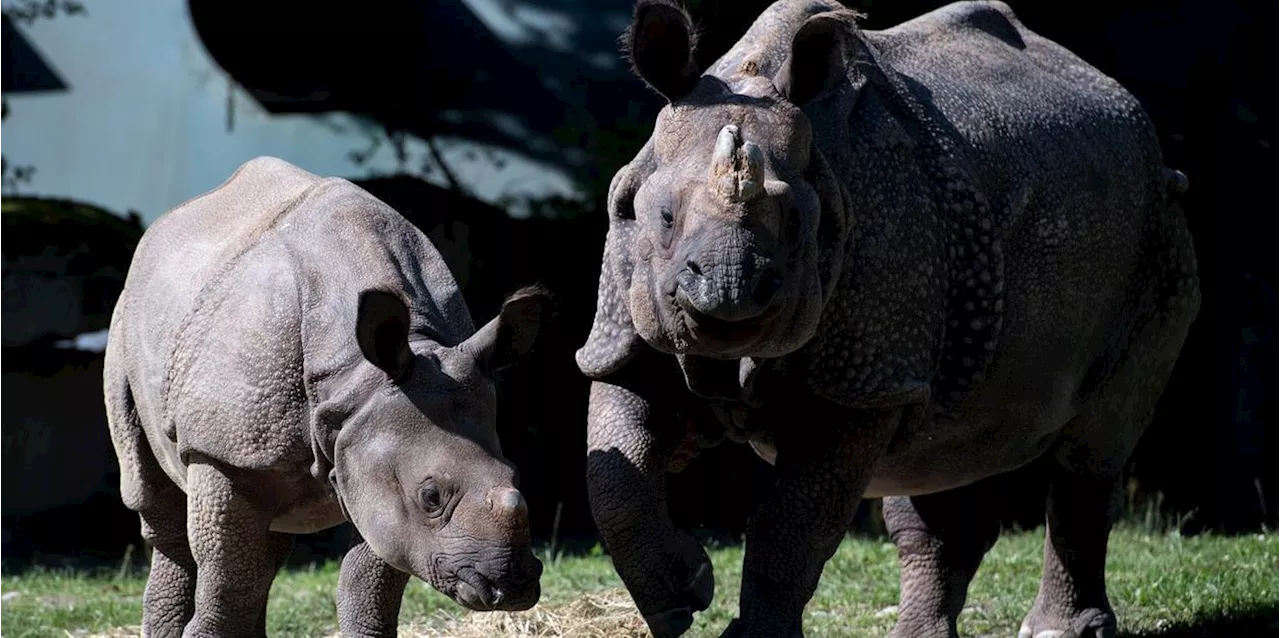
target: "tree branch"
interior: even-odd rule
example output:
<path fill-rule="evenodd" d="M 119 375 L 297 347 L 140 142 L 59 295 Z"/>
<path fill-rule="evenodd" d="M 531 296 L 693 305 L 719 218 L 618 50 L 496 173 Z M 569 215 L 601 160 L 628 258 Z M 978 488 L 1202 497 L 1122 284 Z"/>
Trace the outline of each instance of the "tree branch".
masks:
<path fill-rule="evenodd" d="M 446 164 L 436 145 L 434 136 L 429 136 L 424 139 L 434 162 L 439 166 L 447 181 L 451 189 L 460 194 L 466 196 L 467 193 L 459 181 Z"/>

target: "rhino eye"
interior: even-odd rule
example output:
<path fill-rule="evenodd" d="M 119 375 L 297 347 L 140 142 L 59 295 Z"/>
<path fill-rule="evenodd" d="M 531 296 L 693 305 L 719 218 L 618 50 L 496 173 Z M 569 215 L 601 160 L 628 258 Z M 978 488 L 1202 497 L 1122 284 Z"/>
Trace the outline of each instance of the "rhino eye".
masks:
<path fill-rule="evenodd" d="M 672 228 L 674 216 L 671 209 L 664 207 L 660 213 L 661 223 L 664 228 L 668 229 Z"/>
<path fill-rule="evenodd" d="M 419 500 L 422 507 L 427 514 L 434 516 L 439 514 L 443 507 L 443 498 L 439 489 L 434 480 L 430 479 L 419 489 Z"/>

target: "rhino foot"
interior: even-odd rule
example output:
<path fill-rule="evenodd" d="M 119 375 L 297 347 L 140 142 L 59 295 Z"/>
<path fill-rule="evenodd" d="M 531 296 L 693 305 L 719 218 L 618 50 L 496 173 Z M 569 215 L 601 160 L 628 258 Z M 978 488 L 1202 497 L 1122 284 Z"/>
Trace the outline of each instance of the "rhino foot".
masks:
<path fill-rule="evenodd" d="M 693 623 L 693 610 L 688 607 L 681 607 L 644 616 L 644 620 L 655 638 L 661 638 L 681 636 Z"/>
<path fill-rule="evenodd" d="M 1038 607 L 1025 618 L 1017 638 L 1116 638 L 1116 620 L 1112 611 L 1096 608 L 1091 608 L 1078 611 L 1070 615 L 1063 615 L 1050 614 Z"/>
<path fill-rule="evenodd" d="M 741 638 L 746 635 L 746 631 L 745 624 L 738 618 L 734 618 L 725 629 L 720 636 L 720 638 Z"/>
<path fill-rule="evenodd" d="M 690 581 L 678 594 L 677 606 L 644 616 L 646 623 L 656 638 L 681 636 L 692 625 L 694 613 L 708 608 L 714 595 L 714 578 L 711 564 L 704 558 L 704 562 L 698 565 Z"/>
<path fill-rule="evenodd" d="M 958 638 L 958 634 L 955 629 L 953 624 L 948 622 L 946 618 L 937 618 L 930 622 L 910 623 L 899 620 L 889 635 L 889 638 Z"/>
<path fill-rule="evenodd" d="M 701 611 L 707 609 L 712 601 L 714 593 L 714 579 L 710 562 L 704 562 L 698 566 L 693 577 L 682 593 L 696 611 Z"/>
<path fill-rule="evenodd" d="M 751 638 L 752 635 L 746 623 L 740 618 L 734 618 L 720 635 L 720 638 Z M 797 633 L 792 636 L 779 636 L 776 638 L 803 638 L 803 634 Z M 767 635 L 773 636 L 772 633 Z"/>

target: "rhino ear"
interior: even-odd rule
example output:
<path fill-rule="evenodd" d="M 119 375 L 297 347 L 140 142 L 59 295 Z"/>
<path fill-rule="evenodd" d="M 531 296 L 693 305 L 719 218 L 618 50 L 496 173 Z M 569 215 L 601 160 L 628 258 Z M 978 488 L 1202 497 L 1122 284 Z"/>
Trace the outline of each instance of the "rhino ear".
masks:
<path fill-rule="evenodd" d="M 618 171 L 611 182 L 607 198 L 609 221 L 599 279 L 596 311 L 587 341 L 575 354 L 576 363 L 583 374 L 592 379 L 602 378 L 616 371 L 642 349 L 644 345 L 633 324 L 628 302 L 633 267 L 632 260 L 632 248 L 637 232 L 633 200 L 639 187 L 653 170 L 651 139 L 632 162 Z"/>
<path fill-rule="evenodd" d="M 694 59 L 695 31 L 689 14 L 674 0 L 641 0 L 636 4 L 632 22 L 620 39 L 624 56 L 630 60 L 635 73 L 651 87 L 671 103 L 690 93 L 701 72 Z"/>
<path fill-rule="evenodd" d="M 794 104 L 802 106 L 828 90 L 846 81 L 852 49 L 856 44 L 854 34 L 856 28 L 855 19 L 860 16 L 855 11 L 841 10 L 815 15 L 804 22 L 794 36 L 788 58 L 775 77 L 775 87 Z"/>
<path fill-rule="evenodd" d="M 459 346 L 474 358 L 484 372 L 493 373 L 512 366 L 533 349 L 543 325 L 554 313 L 554 302 L 550 292 L 540 286 L 530 286 L 521 289 L 507 298 L 497 316 Z"/>
<path fill-rule="evenodd" d="M 408 335 L 410 327 L 410 317 L 408 308 L 398 296 L 384 290 L 369 290 L 362 293 L 359 300 L 356 331 L 358 344 L 365 358 L 386 373 L 392 380 L 399 381 L 410 373 L 413 363 L 413 355 L 408 344 Z"/>

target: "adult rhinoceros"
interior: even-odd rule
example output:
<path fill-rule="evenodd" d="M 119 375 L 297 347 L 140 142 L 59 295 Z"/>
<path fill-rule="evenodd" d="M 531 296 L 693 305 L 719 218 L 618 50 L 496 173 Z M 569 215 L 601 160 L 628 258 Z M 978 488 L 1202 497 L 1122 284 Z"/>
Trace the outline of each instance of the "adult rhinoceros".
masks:
<path fill-rule="evenodd" d="M 1111 635 L 1117 625 L 1104 588 L 1103 566 L 1120 473 L 1148 421 L 1199 305 L 1196 263 L 1185 220 L 1174 200 L 1186 177 L 1165 167 L 1152 125 L 1133 95 L 1065 49 L 1029 30 L 1000 2 L 958 2 L 881 32 L 859 29 L 855 14 L 828 0 L 783 0 L 765 11 L 738 43 L 705 73 L 693 62 L 695 28 L 673 1 L 639 2 L 624 42 L 638 75 L 667 99 L 648 144 L 613 179 L 596 317 L 576 361 L 591 380 L 588 477 L 591 508 L 621 577 L 656 636 L 680 635 L 710 600 L 714 583 L 707 557 L 695 541 L 672 526 L 665 505 L 665 472 L 695 448 L 723 437 L 747 442 L 776 467 L 777 481 L 749 522 L 739 614 L 725 635 L 799 636 L 803 609 L 863 496 L 885 496 L 885 518 L 901 556 L 902 592 L 896 636 L 954 636 L 970 578 L 999 530 L 988 504 L 992 479 L 1043 457 L 1053 468 L 1047 512 L 1044 577 L 1021 636 Z"/>

